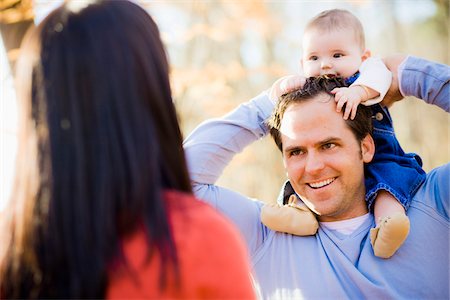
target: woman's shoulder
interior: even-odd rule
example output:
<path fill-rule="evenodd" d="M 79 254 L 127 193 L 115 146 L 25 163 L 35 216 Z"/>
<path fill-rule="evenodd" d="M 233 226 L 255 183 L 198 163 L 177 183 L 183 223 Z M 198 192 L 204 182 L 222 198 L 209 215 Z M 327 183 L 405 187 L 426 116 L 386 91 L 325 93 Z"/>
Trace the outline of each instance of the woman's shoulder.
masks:
<path fill-rule="evenodd" d="M 166 192 L 164 196 L 167 203 L 167 211 L 173 227 L 173 230 L 180 229 L 184 232 L 189 231 L 192 233 L 199 231 L 200 235 L 199 238 L 205 239 L 210 234 L 217 239 L 217 235 L 223 234 L 225 239 L 225 236 L 232 235 L 228 238 L 233 238 L 240 235 L 234 225 L 230 220 L 207 203 L 197 198 L 191 194 L 171 190 Z"/>
<path fill-rule="evenodd" d="M 166 203 L 166 210 L 177 253 L 177 258 L 181 283 L 180 289 L 174 289 L 171 284 L 167 289 L 158 290 L 159 265 L 159 255 L 153 256 L 148 262 L 148 237 L 142 227 L 138 228 L 131 236 L 123 240 L 124 254 L 131 270 L 136 270 L 133 274 L 118 272 L 116 268 L 112 268 L 107 298 L 143 298 L 147 297 L 160 298 L 178 298 L 182 297 L 195 299 L 199 298 L 222 299 L 254 299 L 254 293 L 249 275 L 250 271 L 248 257 L 245 246 L 237 230 L 227 219 L 207 204 L 197 199 L 193 195 L 176 191 L 166 191 L 163 196 Z M 174 280 L 171 276 L 170 283 Z"/>
<path fill-rule="evenodd" d="M 176 192 L 169 192 L 165 195 L 168 205 L 168 212 L 180 264 L 180 271 L 184 287 L 190 296 L 194 296 L 199 287 L 207 294 L 203 294 L 206 298 L 241 299 L 253 299 L 254 295 L 250 279 L 250 264 L 245 244 L 237 228 L 225 217 L 208 204 L 196 198 L 192 195 Z"/>
<path fill-rule="evenodd" d="M 243 238 L 235 225 L 227 217 L 223 215 L 208 204 L 196 198 L 192 195 L 169 192 L 166 198 L 170 207 L 168 211 L 173 235 L 181 260 L 188 264 L 192 263 L 198 267 L 203 264 L 205 268 L 212 265 L 219 266 L 224 269 L 236 268 L 235 264 L 238 260 L 240 265 L 246 266 L 248 254 Z M 230 253 L 233 254 L 234 258 L 230 258 Z M 209 276 L 206 271 L 205 276 Z M 208 256 L 208 260 L 204 259 Z M 213 260 L 214 264 L 210 264 Z"/>

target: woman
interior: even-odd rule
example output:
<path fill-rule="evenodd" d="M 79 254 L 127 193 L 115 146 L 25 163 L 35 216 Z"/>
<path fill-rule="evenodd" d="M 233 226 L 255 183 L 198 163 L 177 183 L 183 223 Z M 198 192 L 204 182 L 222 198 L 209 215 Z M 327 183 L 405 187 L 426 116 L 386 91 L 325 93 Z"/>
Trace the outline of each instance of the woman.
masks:
<path fill-rule="evenodd" d="M 156 24 L 144 10 L 129 1 L 98 1 L 81 7 L 78 0 L 67 3 L 52 13 L 36 28 L 27 35 L 18 67 L 18 90 L 21 107 L 21 125 L 15 193 L 4 218 L 0 234 L 0 298 L 254 298 L 245 249 L 234 228 L 211 208 L 193 198 L 182 146 L 182 139 L 171 97 L 167 60 Z"/>

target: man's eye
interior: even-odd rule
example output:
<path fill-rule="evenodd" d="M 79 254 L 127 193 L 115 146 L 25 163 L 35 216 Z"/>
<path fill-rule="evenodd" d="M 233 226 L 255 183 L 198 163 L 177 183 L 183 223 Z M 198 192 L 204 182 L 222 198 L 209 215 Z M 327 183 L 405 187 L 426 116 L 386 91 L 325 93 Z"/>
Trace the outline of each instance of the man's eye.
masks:
<path fill-rule="evenodd" d="M 335 58 L 339 58 L 345 56 L 341 53 L 336 53 L 332 56 Z"/>
<path fill-rule="evenodd" d="M 296 149 L 298 150 L 293 150 L 290 152 L 290 156 L 298 156 L 304 153 L 302 150 Z"/>
<path fill-rule="evenodd" d="M 314 61 L 318 60 L 318 57 L 316 56 L 312 56 L 308 59 Z"/>
<path fill-rule="evenodd" d="M 335 145 L 337 144 L 332 143 L 327 143 L 322 146 L 322 148 L 325 150 L 332 149 L 337 146 Z"/>

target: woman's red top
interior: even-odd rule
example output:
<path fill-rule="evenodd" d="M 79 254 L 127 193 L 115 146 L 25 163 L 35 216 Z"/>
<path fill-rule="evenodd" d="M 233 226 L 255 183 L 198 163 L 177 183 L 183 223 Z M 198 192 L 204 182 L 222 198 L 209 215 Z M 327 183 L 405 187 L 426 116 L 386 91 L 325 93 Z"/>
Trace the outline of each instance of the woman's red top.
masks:
<path fill-rule="evenodd" d="M 230 222 L 208 205 L 198 200 L 193 195 L 172 191 L 164 193 L 167 203 L 167 210 L 179 260 L 180 286 L 176 287 L 174 273 L 170 267 L 167 271 L 168 277 L 166 288 L 160 290 L 160 259 L 156 253 L 148 260 L 147 236 L 142 229 L 137 230 L 134 234 L 123 240 L 122 249 L 127 262 L 127 268 L 120 264 L 111 267 L 106 297 L 110 299 L 150 298 L 219 299 L 254 299 L 255 295 L 251 281 L 248 255 L 244 244 L 238 232 Z"/>

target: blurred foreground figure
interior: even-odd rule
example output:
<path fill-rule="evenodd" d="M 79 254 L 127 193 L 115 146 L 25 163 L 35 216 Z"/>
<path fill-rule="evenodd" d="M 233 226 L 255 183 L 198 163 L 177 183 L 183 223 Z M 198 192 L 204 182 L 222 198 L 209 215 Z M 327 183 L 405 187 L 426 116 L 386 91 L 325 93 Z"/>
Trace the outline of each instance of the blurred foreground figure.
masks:
<path fill-rule="evenodd" d="M 182 138 L 172 100 L 168 76 L 168 64 L 157 26 L 143 9 L 128 1 L 91 1 L 80 6 L 80 1 L 68 2 L 48 16 L 38 27 L 27 34 L 18 65 L 18 86 L 21 114 L 17 175 L 14 195 L 2 219 L 0 238 L 0 298 L 220 298 L 243 299 L 254 298 L 245 246 L 233 227 L 209 206 L 196 200 L 192 194 L 182 146 Z"/>

